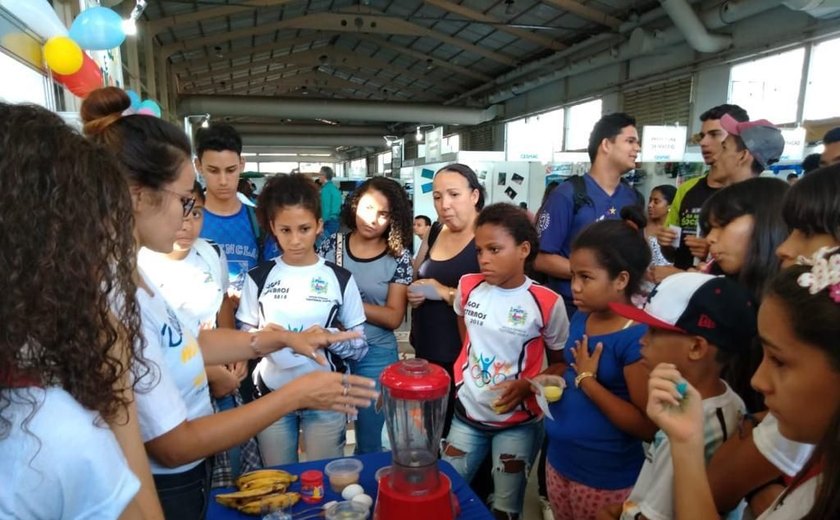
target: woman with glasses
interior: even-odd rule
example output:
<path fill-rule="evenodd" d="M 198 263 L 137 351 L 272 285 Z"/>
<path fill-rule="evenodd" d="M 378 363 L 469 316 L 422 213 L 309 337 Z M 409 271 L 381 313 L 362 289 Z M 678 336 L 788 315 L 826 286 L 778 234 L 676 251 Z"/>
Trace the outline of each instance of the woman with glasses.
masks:
<path fill-rule="evenodd" d="M 204 517 L 209 493 L 209 457 L 246 441 L 284 415 L 299 408 L 327 409 L 355 415 L 357 407 L 369 406 L 376 394 L 372 380 L 329 372 L 314 372 L 295 380 L 279 392 L 274 392 L 247 405 L 217 414 L 212 413 L 205 366 L 232 363 L 270 354 L 283 348 L 291 348 L 300 354 L 314 357 L 316 348 L 356 337 L 352 332 L 331 334 L 323 330 L 313 329 L 297 333 L 271 326 L 254 333 L 223 329 L 201 330 L 197 339 L 139 267 L 136 272 L 137 298 L 140 307 L 144 345 L 140 352 L 149 367 L 136 383 L 136 399 L 140 429 L 149 459 L 158 495 L 166 518 L 197 519 Z M 161 253 L 172 252 L 178 231 L 195 206 L 193 190 L 195 179 L 188 138 L 176 126 L 154 117 L 139 115 L 121 115 L 130 105 L 130 100 L 123 90 L 110 87 L 92 92 L 83 102 L 81 112 L 85 133 L 94 141 L 102 144 L 114 154 L 128 183 L 133 209 L 134 225 L 133 232 L 137 247 Z"/>

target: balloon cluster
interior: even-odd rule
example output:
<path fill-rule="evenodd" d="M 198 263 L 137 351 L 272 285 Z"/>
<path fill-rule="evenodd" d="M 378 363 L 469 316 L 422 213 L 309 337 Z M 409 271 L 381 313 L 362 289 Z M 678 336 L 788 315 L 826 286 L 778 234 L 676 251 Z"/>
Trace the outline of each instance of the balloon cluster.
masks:
<path fill-rule="evenodd" d="M 109 8 L 98 6 L 92 7 L 83 11 L 76 17 L 68 31 L 47 0 L 0 0 L 0 5 L 12 13 L 23 22 L 34 32 L 46 40 L 43 50 L 44 59 L 48 67 L 52 70 L 54 79 L 77 96 L 84 98 L 92 91 L 103 86 L 102 70 L 84 50 L 107 50 L 119 47 L 124 41 L 126 37 L 121 16 Z M 132 110 L 136 113 L 160 116 L 160 108 L 154 100 L 141 100 L 138 94 L 132 91 L 127 91 L 132 100 Z"/>

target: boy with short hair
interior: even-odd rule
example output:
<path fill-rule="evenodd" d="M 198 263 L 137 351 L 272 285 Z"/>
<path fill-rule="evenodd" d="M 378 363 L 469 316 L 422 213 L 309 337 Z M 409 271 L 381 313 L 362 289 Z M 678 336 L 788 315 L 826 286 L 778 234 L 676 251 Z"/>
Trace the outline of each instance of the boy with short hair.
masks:
<path fill-rule="evenodd" d="M 611 308 L 620 315 L 648 325 L 649 329 L 641 341 L 643 361 L 651 368 L 661 363 L 672 363 L 702 397 L 705 420 L 705 453 L 707 461 L 724 441 L 737 430 L 739 422 L 746 410 L 743 401 L 720 377 L 722 369 L 734 357 L 748 353 L 757 331 L 757 309 L 746 290 L 731 279 L 693 272 L 672 275 L 653 289 L 643 309 L 627 305 L 611 304 Z M 660 429 L 647 449 L 646 459 L 632 492 L 623 505 L 615 504 L 602 511 L 602 516 L 624 520 L 666 520 L 674 518 L 673 489 L 673 466 L 667 437 Z"/>

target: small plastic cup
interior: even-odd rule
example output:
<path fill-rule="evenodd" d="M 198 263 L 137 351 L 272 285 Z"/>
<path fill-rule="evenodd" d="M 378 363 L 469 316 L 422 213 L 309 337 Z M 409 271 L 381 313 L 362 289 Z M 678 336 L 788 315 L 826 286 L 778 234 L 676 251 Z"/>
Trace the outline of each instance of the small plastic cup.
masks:
<path fill-rule="evenodd" d="M 325 468 L 325 472 L 329 479 L 331 489 L 337 493 L 341 493 L 345 487 L 351 484 L 358 483 L 363 466 L 362 462 L 356 459 L 349 458 L 345 458 L 329 462 Z"/>
<path fill-rule="evenodd" d="M 362 504 L 349 501 L 342 502 L 338 502 L 326 510 L 325 516 L 327 520 L 366 520 L 369 515 L 369 508 Z"/>

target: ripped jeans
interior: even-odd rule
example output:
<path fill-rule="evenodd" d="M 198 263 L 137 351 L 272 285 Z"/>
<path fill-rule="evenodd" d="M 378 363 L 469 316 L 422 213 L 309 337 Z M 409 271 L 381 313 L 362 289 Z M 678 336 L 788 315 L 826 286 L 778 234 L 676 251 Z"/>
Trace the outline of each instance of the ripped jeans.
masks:
<path fill-rule="evenodd" d="M 539 421 L 498 431 L 485 431 L 469 426 L 456 416 L 453 420 L 448 436 L 443 444 L 442 459 L 450 463 L 461 476 L 468 482 L 472 480 L 487 454 L 491 450 L 493 465 L 492 475 L 494 483 L 493 508 L 498 511 L 521 515 L 528 473 L 531 466 L 540 447 L 543 434 L 543 422 Z"/>

